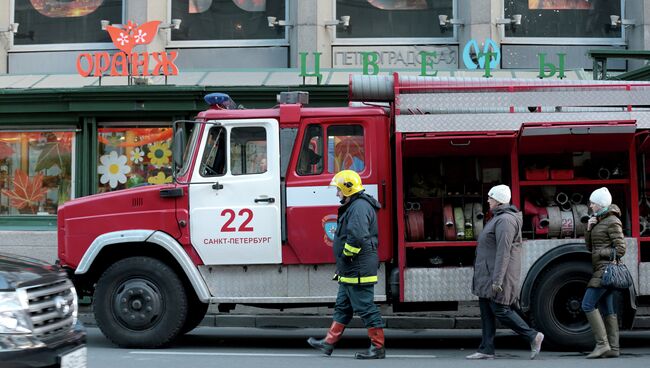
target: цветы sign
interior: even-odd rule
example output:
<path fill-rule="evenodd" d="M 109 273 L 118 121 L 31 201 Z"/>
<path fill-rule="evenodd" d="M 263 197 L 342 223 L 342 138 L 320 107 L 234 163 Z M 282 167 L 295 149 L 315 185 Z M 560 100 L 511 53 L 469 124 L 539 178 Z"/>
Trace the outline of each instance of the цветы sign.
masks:
<path fill-rule="evenodd" d="M 79 74 L 84 77 L 92 76 L 99 77 L 106 75 L 117 76 L 178 75 L 178 69 L 174 63 L 177 56 L 177 51 L 163 52 L 132 52 L 134 46 L 150 44 L 157 33 L 160 21 L 153 21 L 145 23 L 138 27 L 136 23 L 130 21 L 121 28 L 110 26 L 106 26 L 113 43 L 120 51 L 112 55 L 107 52 L 83 53 L 77 57 L 76 67 Z M 154 65 L 150 73 L 149 65 Z"/>

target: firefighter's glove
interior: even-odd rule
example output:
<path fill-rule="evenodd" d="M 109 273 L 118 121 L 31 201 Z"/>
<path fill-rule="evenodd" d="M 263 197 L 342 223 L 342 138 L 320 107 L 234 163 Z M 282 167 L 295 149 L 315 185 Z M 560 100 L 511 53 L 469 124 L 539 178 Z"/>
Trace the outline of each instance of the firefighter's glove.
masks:
<path fill-rule="evenodd" d="M 347 243 L 345 243 L 343 251 L 343 255 L 347 256 L 348 257 L 353 257 L 359 254 L 361 250 L 361 248 L 359 248 L 352 246 Z"/>
<path fill-rule="evenodd" d="M 332 280 L 334 281 L 338 281 L 339 276 L 337 272 L 333 274 Z"/>
<path fill-rule="evenodd" d="M 503 289 L 501 285 L 494 283 L 492 285 L 492 290 L 495 295 L 499 293 L 503 292 Z"/>

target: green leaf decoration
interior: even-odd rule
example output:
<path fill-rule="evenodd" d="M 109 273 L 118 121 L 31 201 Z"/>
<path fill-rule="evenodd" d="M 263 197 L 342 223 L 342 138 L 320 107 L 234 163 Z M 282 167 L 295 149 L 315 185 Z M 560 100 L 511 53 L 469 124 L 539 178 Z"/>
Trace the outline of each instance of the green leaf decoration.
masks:
<path fill-rule="evenodd" d="M 36 165 L 35 171 L 39 171 L 50 168 L 56 165 L 63 171 L 66 171 L 69 165 L 70 161 L 70 151 L 63 148 L 60 142 L 50 142 L 46 143 L 37 160 Z"/>

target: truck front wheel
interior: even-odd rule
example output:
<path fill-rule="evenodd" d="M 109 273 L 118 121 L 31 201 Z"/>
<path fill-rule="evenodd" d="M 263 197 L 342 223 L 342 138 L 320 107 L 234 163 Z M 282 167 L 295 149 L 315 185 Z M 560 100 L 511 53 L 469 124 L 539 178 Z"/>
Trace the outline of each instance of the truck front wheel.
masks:
<path fill-rule="evenodd" d="M 573 261 L 559 264 L 547 269 L 540 277 L 533 290 L 532 307 L 532 317 L 534 326 L 545 334 L 545 342 L 549 342 L 557 348 L 587 350 L 593 348 L 594 340 L 589 326 L 581 306 L 583 296 L 588 282 L 592 274 L 592 266 L 586 262 Z"/>
<path fill-rule="evenodd" d="M 182 283 L 175 271 L 159 260 L 148 257 L 132 257 L 118 261 L 108 268 L 98 280 L 93 299 L 93 309 L 97 325 L 108 339 L 120 347 L 137 348 L 154 348 L 166 345 L 180 333 L 187 317 L 188 309 L 188 299 Z"/>

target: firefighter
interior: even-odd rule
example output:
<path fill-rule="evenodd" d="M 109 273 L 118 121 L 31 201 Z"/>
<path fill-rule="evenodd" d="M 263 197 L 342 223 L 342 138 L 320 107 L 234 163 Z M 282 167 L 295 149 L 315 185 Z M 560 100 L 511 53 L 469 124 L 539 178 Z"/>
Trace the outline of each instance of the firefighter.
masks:
<path fill-rule="evenodd" d="M 530 359 L 535 359 L 540 352 L 544 335 L 529 327 L 523 319 L 511 308 L 517 301 L 519 282 L 521 271 L 521 228 L 523 220 L 521 212 L 514 206 L 509 204 L 511 197 L 511 192 L 509 187 L 505 185 L 498 185 L 491 188 L 488 193 L 488 204 L 493 216 L 485 225 L 478 239 L 474 269 L 472 293 L 479 297 L 479 305 L 481 317 L 482 335 L 482 340 L 477 352 L 466 356 L 467 359 L 495 359 L 495 353 L 494 340 L 495 336 L 497 319 L 504 325 L 524 337 L 530 342 L 531 350 Z"/>
<path fill-rule="evenodd" d="M 342 170 L 334 176 L 330 184 L 337 187 L 337 196 L 342 204 L 338 210 L 337 227 L 333 247 L 337 271 L 334 278 L 339 284 L 332 324 L 324 339 L 308 338 L 308 344 L 330 356 L 335 345 L 340 339 L 346 326 L 356 313 L 364 322 L 371 342 L 369 350 L 355 354 L 355 359 L 385 359 L 383 322 L 379 309 L 374 302 L 374 286 L 377 282 L 378 258 L 377 248 L 378 238 L 377 210 L 381 207 L 378 201 L 364 191 L 360 176 L 353 170 Z"/>

